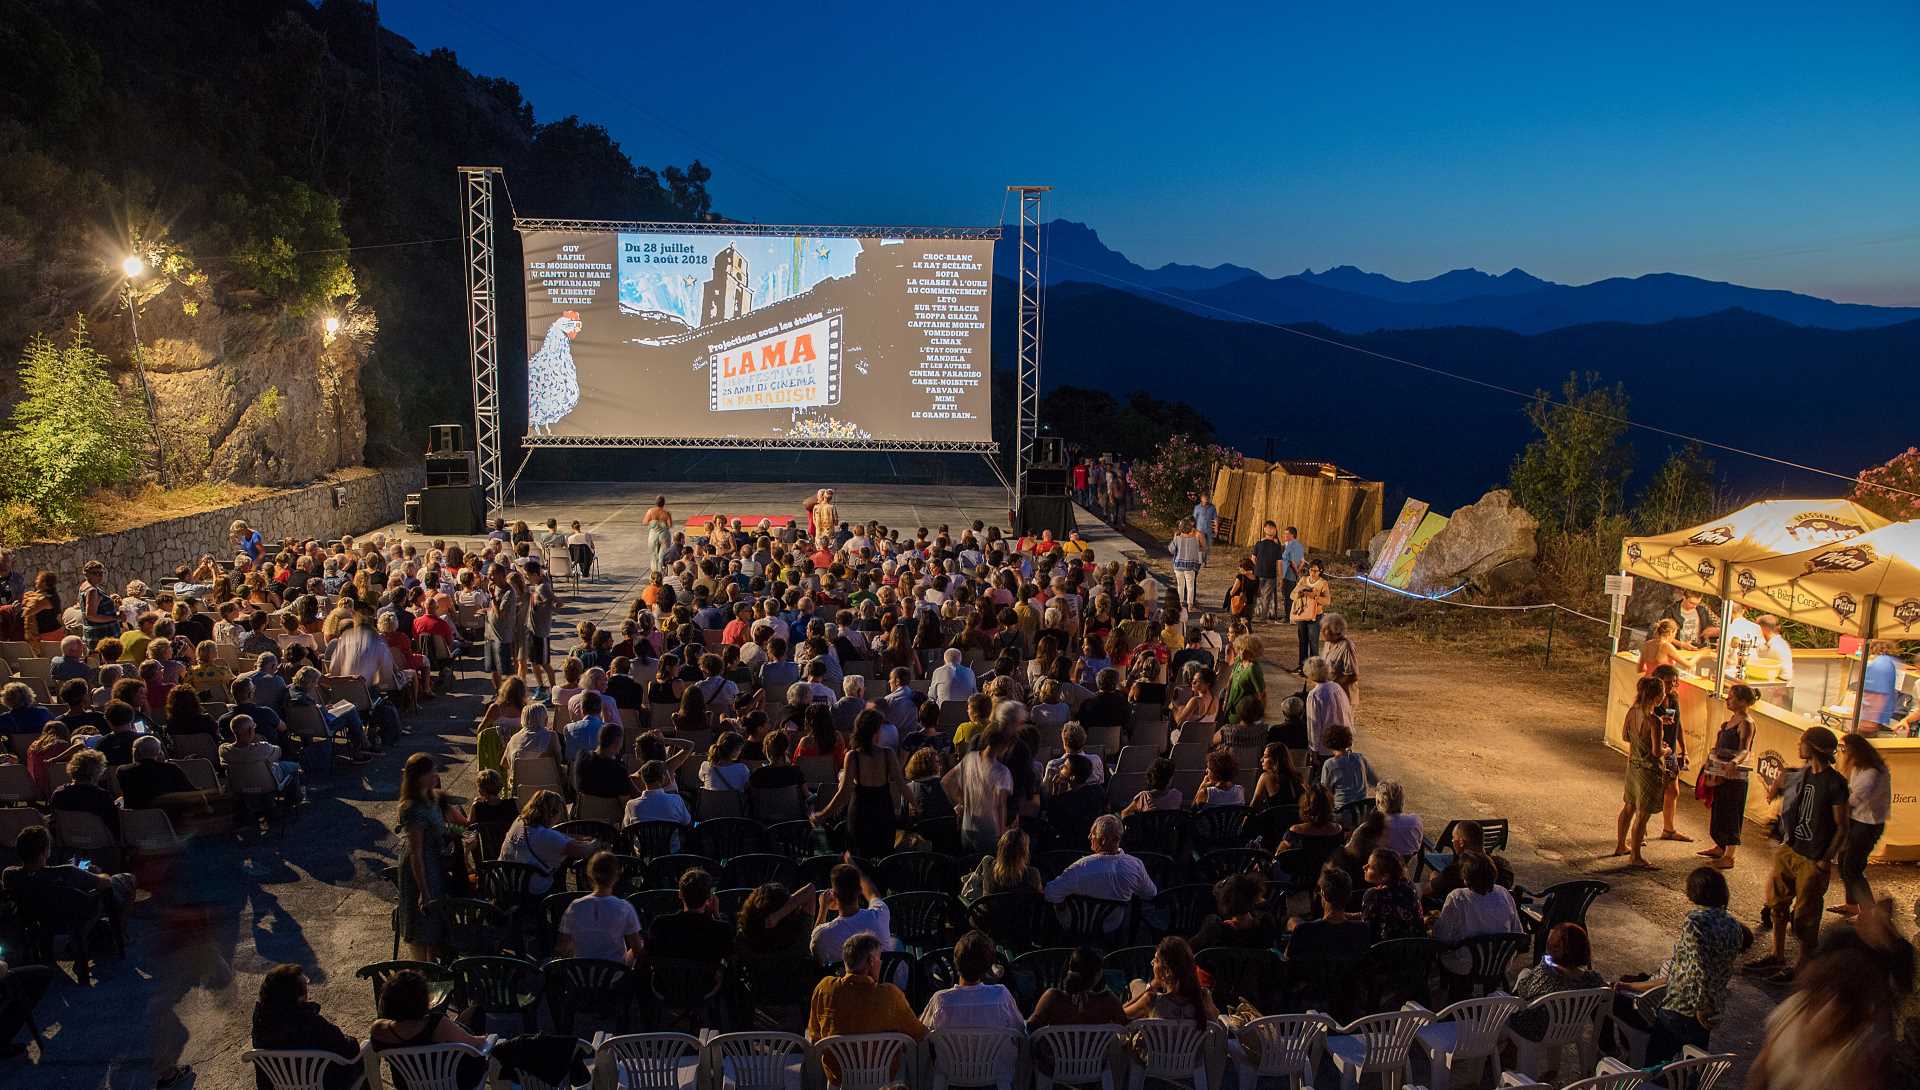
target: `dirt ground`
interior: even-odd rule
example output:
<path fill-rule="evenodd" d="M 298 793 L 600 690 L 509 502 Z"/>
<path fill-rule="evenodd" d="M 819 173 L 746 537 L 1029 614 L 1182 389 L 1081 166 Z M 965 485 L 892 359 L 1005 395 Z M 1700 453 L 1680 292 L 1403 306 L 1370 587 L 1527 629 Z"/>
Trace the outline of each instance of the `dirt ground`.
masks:
<path fill-rule="evenodd" d="M 1589 914 L 1596 970 L 1609 977 L 1656 970 L 1669 954 L 1676 928 L 1689 909 L 1683 885 L 1707 839 L 1707 811 L 1683 788 L 1675 824 L 1693 843 L 1649 839 L 1645 854 L 1657 869 L 1632 872 L 1610 857 L 1623 783 L 1624 759 L 1601 742 L 1604 701 L 1603 649 L 1592 632 L 1570 623 L 1558 641 L 1552 669 L 1545 666 L 1537 630 L 1517 627 L 1521 640 L 1497 639 L 1478 619 L 1462 620 L 1449 608 L 1429 603 L 1386 607 L 1353 584 L 1336 584 L 1333 609 L 1347 613 L 1359 658 L 1358 746 L 1381 776 L 1405 784 L 1408 811 L 1419 813 L 1432 836 L 1451 818 L 1506 817 L 1512 822 L 1509 857 L 1520 884 L 1536 889 L 1572 878 L 1599 878 L 1612 886 Z M 1764 1037 L 1764 1019 L 1785 992 L 1736 975 L 1727 1009 L 1713 1035 L 1713 1050 L 1739 1054 L 1731 1085 L 1739 1086 Z M 1762 828 L 1749 823 L 1737 865 L 1728 872 L 1734 915 L 1757 930 L 1771 848 Z M 1262 623 L 1255 628 L 1264 643 L 1269 703 L 1301 689 L 1293 625 Z M 1908 934 L 1920 875 L 1911 865 L 1881 865 L 1867 871 L 1874 890 L 1892 895 Z M 1239 556 L 1222 551 L 1211 557 L 1200 584 L 1200 601 L 1220 602 Z M 1368 618 L 1393 624 L 1384 630 L 1369 630 Z"/>

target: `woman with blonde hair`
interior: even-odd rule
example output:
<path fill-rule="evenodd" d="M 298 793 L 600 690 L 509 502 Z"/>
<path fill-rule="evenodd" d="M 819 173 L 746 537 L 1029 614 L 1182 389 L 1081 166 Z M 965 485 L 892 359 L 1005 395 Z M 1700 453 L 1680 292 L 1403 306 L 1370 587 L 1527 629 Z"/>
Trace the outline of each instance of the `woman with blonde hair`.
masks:
<path fill-rule="evenodd" d="M 1655 625 L 1649 636 L 1642 642 L 1639 653 L 1641 676 L 1651 676 L 1656 669 L 1664 665 L 1671 665 L 1680 670 L 1691 669 L 1691 661 L 1680 651 L 1677 641 L 1678 624 L 1670 618 L 1662 618 Z"/>
<path fill-rule="evenodd" d="M 521 713 L 520 730 L 509 738 L 502 759 L 502 765 L 508 776 L 510 789 L 514 781 L 513 772 L 519 760 L 544 759 L 553 762 L 555 782 L 561 782 L 560 746 L 550 727 L 551 711 L 544 703 L 531 703 Z"/>
<path fill-rule="evenodd" d="M 1030 865 L 1030 841 L 1026 833 L 1015 827 L 1004 832 L 998 840 L 994 854 L 983 858 L 962 883 L 961 900 L 969 904 L 989 895 L 1027 891 L 1039 896 L 1045 883 L 1038 869 Z"/>
<path fill-rule="evenodd" d="M 558 793 L 543 789 L 534 793 L 507 832 L 502 842 L 500 860 L 531 865 L 541 873 L 529 879 L 529 891 L 542 896 L 551 890 L 554 879 L 569 861 L 586 857 L 595 846 L 590 839 L 572 837 L 551 828 L 566 819 L 566 804 Z"/>

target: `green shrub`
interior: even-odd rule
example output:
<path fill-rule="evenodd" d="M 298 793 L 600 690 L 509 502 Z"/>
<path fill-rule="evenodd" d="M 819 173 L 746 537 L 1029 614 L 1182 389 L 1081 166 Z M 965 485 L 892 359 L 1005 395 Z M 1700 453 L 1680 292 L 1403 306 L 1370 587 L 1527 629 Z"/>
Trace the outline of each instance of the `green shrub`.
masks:
<path fill-rule="evenodd" d="M 22 395 L 0 440 L 5 463 L 0 463 L 0 506 L 26 505 L 37 511 L 46 529 L 78 529 L 83 518 L 82 500 L 90 490 L 126 483 L 140 471 L 148 436 L 146 420 L 108 375 L 107 358 L 92 348 L 82 319 L 64 347 L 44 335 L 35 335 L 26 346 L 18 371 Z"/>

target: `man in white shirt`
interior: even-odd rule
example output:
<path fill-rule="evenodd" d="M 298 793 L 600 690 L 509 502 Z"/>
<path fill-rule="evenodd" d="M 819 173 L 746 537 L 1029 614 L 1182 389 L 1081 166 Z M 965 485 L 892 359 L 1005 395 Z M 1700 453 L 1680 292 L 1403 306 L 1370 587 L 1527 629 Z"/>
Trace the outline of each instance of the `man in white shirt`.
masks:
<path fill-rule="evenodd" d="M 1778 663 L 1780 669 L 1779 680 L 1785 683 L 1792 683 L 1794 675 L 1794 663 L 1792 649 L 1781 632 L 1780 621 L 1775 615 L 1766 614 L 1758 617 L 1756 623 L 1761 635 L 1753 657 L 1759 661 L 1769 661 Z"/>
<path fill-rule="evenodd" d="M 1123 823 L 1117 815 L 1105 814 L 1093 823 L 1089 836 L 1092 852 L 1068 867 L 1044 887 L 1045 898 L 1051 903 L 1060 904 L 1071 894 L 1113 901 L 1128 901 L 1136 897 L 1151 899 L 1159 892 L 1142 862 L 1121 850 Z"/>
<path fill-rule="evenodd" d="M 1025 1022 L 1008 988 L 1002 985 L 982 982 L 991 974 L 997 953 L 993 940 L 983 932 L 976 930 L 963 935 L 954 946 L 954 967 L 960 983 L 931 995 L 922 1015 L 922 1022 L 931 1030 L 1002 1030 L 1025 1033 Z"/>
<path fill-rule="evenodd" d="M 1013 788 L 1012 776 L 1003 759 L 1015 743 L 1014 731 L 996 729 L 982 742 L 975 741 L 972 749 L 945 774 L 941 783 L 959 815 L 962 843 L 966 850 L 986 854 L 995 850 L 1007 818 L 1007 803 Z"/>
<path fill-rule="evenodd" d="M 625 809 L 624 824 L 629 825 L 646 821 L 667 821 L 689 828 L 693 822 L 685 801 L 676 793 L 667 788 L 670 774 L 666 764 L 660 761 L 647 761 L 639 770 L 644 789 L 641 795 L 629 801 Z M 679 839 L 675 836 L 669 850 L 676 852 L 680 851 Z"/>
<path fill-rule="evenodd" d="M 896 738 L 901 731 L 911 731 L 918 723 L 919 695 L 911 687 L 911 673 L 904 667 L 893 669 L 890 675 L 890 690 L 877 705 L 889 724 L 895 728 Z"/>
<path fill-rule="evenodd" d="M 894 944 L 890 929 L 890 912 L 873 885 L 855 866 L 843 863 L 833 868 L 831 874 L 832 890 L 821 899 L 817 909 L 816 924 L 810 937 L 810 949 L 819 964 L 825 966 L 839 962 L 844 942 L 856 934 L 869 931 L 880 940 L 883 950 L 893 950 Z"/>
<path fill-rule="evenodd" d="M 944 653 L 944 664 L 933 671 L 929 686 L 928 697 L 937 703 L 949 700 L 964 700 L 978 690 L 974 672 L 963 664 L 963 652 L 957 648 L 947 648 Z M 920 623 L 938 623 L 923 619 Z"/>
<path fill-rule="evenodd" d="M 1735 603 L 1730 606 L 1730 621 L 1727 627 L 1726 638 L 1731 641 L 1745 643 L 1750 649 L 1758 647 L 1764 638 L 1761 629 L 1756 622 L 1747 618 L 1745 606 Z"/>
<path fill-rule="evenodd" d="M 266 768 L 277 790 L 282 790 L 299 774 L 298 762 L 282 761 L 280 747 L 258 739 L 255 721 L 250 715 L 241 714 L 233 717 L 228 724 L 235 741 L 220 745 L 217 751 L 221 764 L 231 772 L 239 766 L 260 764 Z"/>

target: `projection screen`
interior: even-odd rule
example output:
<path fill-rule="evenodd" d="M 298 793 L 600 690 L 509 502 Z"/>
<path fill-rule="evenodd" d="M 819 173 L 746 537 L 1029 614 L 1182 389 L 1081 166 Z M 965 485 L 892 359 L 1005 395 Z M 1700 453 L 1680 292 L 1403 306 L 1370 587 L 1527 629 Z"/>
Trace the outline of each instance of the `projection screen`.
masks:
<path fill-rule="evenodd" d="M 944 450 L 993 450 L 990 412 L 993 232 L 970 232 L 973 237 L 898 237 L 846 228 L 703 225 L 696 231 L 651 224 L 539 226 L 521 222 L 527 300 L 529 445 L 598 446 L 605 445 Z"/>

